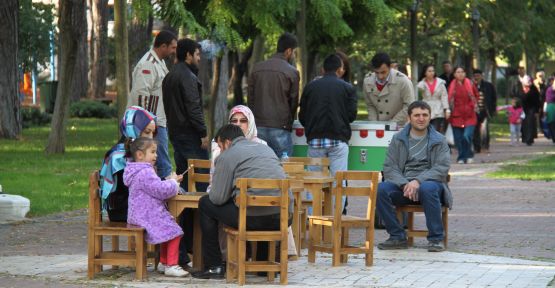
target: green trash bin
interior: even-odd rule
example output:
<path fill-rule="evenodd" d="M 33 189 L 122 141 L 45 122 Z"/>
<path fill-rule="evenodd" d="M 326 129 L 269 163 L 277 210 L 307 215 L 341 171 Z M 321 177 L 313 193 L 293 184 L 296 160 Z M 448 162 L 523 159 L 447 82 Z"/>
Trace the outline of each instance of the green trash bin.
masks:
<path fill-rule="evenodd" d="M 349 151 L 348 170 L 380 171 L 383 169 L 383 165 L 389 144 L 394 134 L 398 132 L 398 127 L 396 122 L 373 121 L 354 121 L 351 125 L 352 134 L 349 143 Z M 308 149 L 304 129 L 298 121 L 294 121 L 292 133 L 293 146 L 293 156 L 300 157 L 306 157 Z"/>
<path fill-rule="evenodd" d="M 57 92 L 58 81 L 47 81 L 39 84 L 40 98 L 40 111 L 48 113 L 53 113 Z"/>

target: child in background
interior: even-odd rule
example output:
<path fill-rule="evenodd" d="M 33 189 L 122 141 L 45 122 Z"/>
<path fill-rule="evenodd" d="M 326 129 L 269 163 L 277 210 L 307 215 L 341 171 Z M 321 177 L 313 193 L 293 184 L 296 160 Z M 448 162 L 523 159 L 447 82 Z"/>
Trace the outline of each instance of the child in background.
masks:
<path fill-rule="evenodd" d="M 524 113 L 519 98 L 513 97 L 510 105 L 498 106 L 497 111 L 503 110 L 507 110 L 508 118 L 510 126 L 510 132 L 511 146 L 517 146 L 520 138 L 521 124 L 524 117 Z"/>
<path fill-rule="evenodd" d="M 166 200 L 178 194 L 179 187 L 182 177 L 173 173 L 165 180 L 161 180 L 157 175 L 154 168 L 157 156 L 157 145 L 156 140 L 144 137 L 126 141 L 126 151 L 133 160 L 127 164 L 123 176 L 124 184 L 129 187 L 128 213 L 127 222 L 131 224 L 146 228 L 146 241 L 150 244 L 161 244 L 160 262 L 156 270 L 168 276 L 183 277 L 189 274 L 178 265 L 179 251 L 179 245 L 183 232 L 165 206 Z"/>

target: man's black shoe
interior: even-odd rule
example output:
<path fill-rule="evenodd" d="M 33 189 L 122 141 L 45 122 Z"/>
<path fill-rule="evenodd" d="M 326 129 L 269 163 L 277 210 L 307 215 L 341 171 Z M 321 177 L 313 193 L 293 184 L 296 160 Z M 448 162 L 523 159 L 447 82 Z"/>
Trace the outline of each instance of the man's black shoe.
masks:
<path fill-rule="evenodd" d="M 391 250 L 404 249 L 408 249 L 408 244 L 406 239 L 393 239 L 389 238 L 389 239 L 382 243 L 378 244 L 378 248 L 382 250 Z"/>
<path fill-rule="evenodd" d="M 192 275 L 194 278 L 203 279 L 223 279 L 225 276 L 225 266 L 213 266 L 213 267 L 206 269 L 206 270 L 193 273 Z"/>

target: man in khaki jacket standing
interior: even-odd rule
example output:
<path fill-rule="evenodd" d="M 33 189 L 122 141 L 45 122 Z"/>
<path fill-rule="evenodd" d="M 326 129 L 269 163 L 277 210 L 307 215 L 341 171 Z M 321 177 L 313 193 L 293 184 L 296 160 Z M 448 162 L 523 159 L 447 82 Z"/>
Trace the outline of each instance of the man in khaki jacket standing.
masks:
<path fill-rule="evenodd" d="M 385 53 L 378 53 L 372 58 L 371 63 L 373 72 L 366 76 L 364 80 L 364 91 L 368 112 L 368 119 L 371 121 L 395 121 L 399 126 L 404 126 L 407 121 L 407 106 L 415 100 L 413 85 L 409 78 L 404 74 L 394 69 L 390 68 L 391 62 L 389 55 Z"/>

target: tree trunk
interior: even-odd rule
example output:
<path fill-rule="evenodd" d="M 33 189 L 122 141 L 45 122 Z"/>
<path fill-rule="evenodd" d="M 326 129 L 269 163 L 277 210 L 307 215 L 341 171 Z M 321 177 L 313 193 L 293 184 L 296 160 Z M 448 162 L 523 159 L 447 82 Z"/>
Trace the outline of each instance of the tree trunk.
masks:
<path fill-rule="evenodd" d="M 129 71 L 128 37 L 128 32 L 126 23 L 127 21 L 127 1 L 123 0 L 114 0 L 114 23 L 115 45 L 116 71 L 117 103 L 118 119 L 121 119 L 126 108 L 130 82 Z"/>
<path fill-rule="evenodd" d="M 216 91 L 216 96 L 213 102 L 213 107 L 214 107 L 212 115 L 213 122 L 212 129 L 212 135 L 221 127 L 227 123 L 226 118 L 228 113 L 227 100 L 228 91 L 229 75 L 229 50 L 226 46 L 223 50 L 223 55 L 221 59 L 219 72 L 217 92 Z"/>
<path fill-rule="evenodd" d="M 83 0 L 84 12 L 79 14 L 78 17 L 81 19 L 78 19 L 79 23 L 85 23 L 83 25 L 74 29 L 80 29 L 78 42 L 77 54 L 74 73 L 73 86 L 71 92 L 71 101 L 76 102 L 83 98 L 86 98 L 87 94 L 88 86 L 88 73 L 89 69 L 88 62 L 88 54 L 87 27 L 86 6 L 86 2 Z M 80 12 L 81 8 L 78 8 Z"/>
<path fill-rule="evenodd" d="M 253 44 L 253 49 L 252 56 L 249 61 L 248 67 L 249 75 L 255 63 L 259 62 L 263 60 L 264 50 L 264 41 L 265 43 L 264 37 L 260 34 L 255 37 Z"/>
<path fill-rule="evenodd" d="M 146 22 L 140 22 L 138 18 L 134 17 L 128 28 L 128 36 L 129 58 L 129 73 L 131 73 L 138 62 L 150 48 L 152 39 L 153 17 L 151 14 Z"/>
<path fill-rule="evenodd" d="M 307 82 L 307 70 L 308 66 L 307 62 L 307 52 L 306 29 L 306 0 L 300 0 L 300 8 L 297 12 L 297 17 L 296 28 L 298 43 L 296 58 L 296 66 L 299 72 L 300 77 L 299 90 L 299 94 L 302 95 L 302 91 Z M 300 102 L 300 96 L 299 99 Z"/>
<path fill-rule="evenodd" d="M 50 132 L 46 149 L 46 154 L 61 153 L 65 152 L 65 132 L 66 124 L 69 112 L 69 105 L 74 85 L 74 80 L 79 44 L 79 40 L 82 36 L 83 26 L 86 27 L 87 23 L 82 21 L 86 6 L 85 0 L 59 0 L 59 22 L 60 58 L 61 64 L 59 69 L 60 73 L 58 89 Z"/>
<path fill-rule="evenodd" d="M 18 83 L 18 65 L 17 61 L 18 41 L 18 29 L 19 7 L 18 0 L 4 0 L 0 5 L 0 27 L 3 27 L 0 31 L 0 64 L 0 88 L 0 138 L 15 139 L 21 134 L 22 126 L 20 112 L 20 107 Z"/>
<path fill-rule="evenodd" d="M 213 128 L 217 125 L 215 121 L 213 115 L 215 115 L 217 98 L 218 96 L 218 87 L 219 83 L 220 71 L 222 68 L 221 63 L 223 58 L 218 56 L 212 59 L 212 81 L 210 91 L 209 109 L 209 113 L 208 117 L 210 126 L 207 130 L 211 132 L 212 136 L 216 130 Z"/>
<path fill-rule="evenodd" d="M 92 29 L 91 28 L 90 65 L 90 71 L 89 88 L 87 93 L 87 97 L 92 99 L 97 98 L 104 98 L 106 90 L 106 79 L 108 71 L 108 49 L 107 45 L 108 41 L 107 35 L 108 21 L 108 15 L 109 11 L 108 6 L 108 0 L 90 0 Z"/>
<path fill-rule="evenodd" d="M 250 45 L 244 53 L 238 53 L 238 58 L 233 70 L 233 75 L 232 79 L 233 83 L 234 105 L 242 105 L 246 102 L 244 102 L 243 84 L 243 80 L 248 71 L 248 62 L 251 57 L 253 53 L 253 45 Z"/>

